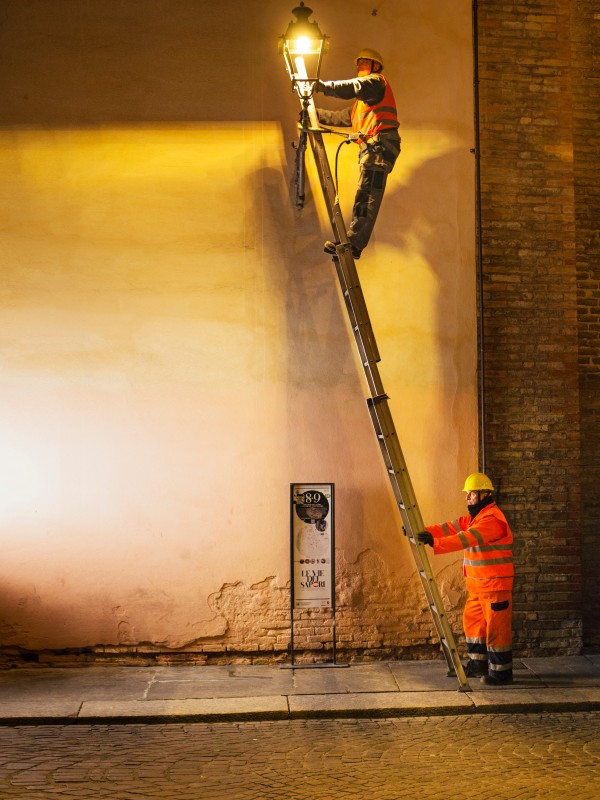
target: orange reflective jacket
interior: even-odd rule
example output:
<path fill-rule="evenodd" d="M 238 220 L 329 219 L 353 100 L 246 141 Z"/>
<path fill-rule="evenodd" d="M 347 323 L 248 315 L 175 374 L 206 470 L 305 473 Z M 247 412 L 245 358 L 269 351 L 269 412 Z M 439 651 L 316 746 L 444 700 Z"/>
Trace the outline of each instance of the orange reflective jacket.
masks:
<path fill-rule="evenodd" d="M 368 139 L 383 130 L 393 130 L 399 127 L 396 104 L 392 90 L 390 85 L 384 77 L 380 76 L 385 85 L 385 92 L 381 101 L 374 105 L 370 105 L 361 100 L 356 100 L 352 109 L 351 115 L 353 132 L 357 133 L 362 132 Z"/>
<path fill-rule="evenodd" d="M 513 536 L 505 516 L 494 502 L 485 507 L 473 518 L 469 514 L 450 522 L 425 528 L 434 536 L 434 554 L 440 554 L 465 549 L 463 568 L 468 592 L 492 592 L 512 589 L 514 572 L 512 551 L 513 547 Z"/>

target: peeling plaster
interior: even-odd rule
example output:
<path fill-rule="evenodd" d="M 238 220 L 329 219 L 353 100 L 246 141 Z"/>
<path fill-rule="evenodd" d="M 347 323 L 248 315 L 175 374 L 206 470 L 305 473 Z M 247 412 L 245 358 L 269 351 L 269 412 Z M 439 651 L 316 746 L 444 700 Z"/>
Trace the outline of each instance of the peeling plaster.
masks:
<path fill-rule="evenodd" d="M 374 550 L 363 550 L 354 561 L 347 561 L 343 551 L 336 552 L 336 606 L 338 626 L 343 633 L 345 646 L 359 648 L 369 646 L 409 646 L 414 635 L 427 638 L 435 635 L 425 597 L 416 572 L 407 578 L 393 573 Z M 190 622 L 184 633 L 170 635 L 163 643 L 167 648 L 217 651 L 284 650 L 289 646 L 290 616 L 290 581 L 281 584 L 275 576 L 269 576 L 249 586 L 242 581 L 228 582 L 208 597 L 208 605 L 216 614 L 210 619 Z M 461 631 L 460 620 L 465 593 L 460 563 L 443 568 L 438 575 L 438 583 L 448 615 L 457 633 Z M 300 630 L 307 627 L 312 631 L 323 620 L 325 627 L 329 624 L 327 614 L 320 614 L 318 610 L 312 610 L 297 617 Z"/>

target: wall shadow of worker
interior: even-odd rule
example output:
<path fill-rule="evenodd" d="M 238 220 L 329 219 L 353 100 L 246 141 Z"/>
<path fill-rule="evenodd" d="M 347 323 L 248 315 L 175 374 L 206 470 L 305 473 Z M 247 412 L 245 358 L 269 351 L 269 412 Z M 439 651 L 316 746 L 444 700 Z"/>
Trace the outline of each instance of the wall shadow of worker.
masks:
<path fill-rule="evenodd" d="M 383 291 L 398 299 L 397 320 L 380 320 L 374 307 L 372 319 L 384 366 L 393 361 L 393 370 L 398 374 L 406 370 L 407 380 L 419 380 L 410 367 L 415 358 L 413 344 L 409 343 L 412 352 L 403 355 L 400 343 L 411 332 L 413 337 L 425 332 L 433 335 L 439 349 L 427 358 L 436 358 L 433 366 L 439 416 L 435 429 L 441 438 L 436 444 L 444 452 L 458 452 L 469 449 L 455 437 L 458 432 L 465 429 L 464 404 L 457 401 L 457 396 L 475 392 L 474 377 L 476 369 L 476 312 L 474 190 L 465 185 L 465 176 L 472 175 L 472 155 L 466 147 L 457 147 L 427 159 L 413 170 L 406 181 L 390 180 L 371 242 L 360 263 L 360 274 L 366 296 L 378 298 Z M 475 417 L 470 431 L 477 439 L 477 421 Z M 378 321 L 383 322 L 384 333 L 378 337 Z M 392 398 L 392 404 L 402 402 L 401 398 Z M 409 136 L 403 147 L 410 147 Z M 419 388 L 412 385 L 413 396 Z"/>
<path fill-rule="evenodd" d="M 322 252 L 322 231 L 311 189 L 308 183 L 305 208 L 298 210 L 293 206 L 293 177 L 286 182 L 293 169 L 289 163 L 286 175 L 274 169 L 265 169 L 247 176 L 249 190 L 255 193 L 256 224 L 263 232 L 259 263 L 263 264 L 265 279 L 280 298 L 284 313 L 280 320 L 282 328 L 278 336 L 286 344 L 281 356 L 285 358 L 286 416 L 285 446 L 290 473 L 295 480 L 335 481 L 339 518 L 350 553 L 373 546 L 369 531 L 385 531 L 388 538 L 399 526 L 394 501 L 386 481 L 384 467 L 366 406 L 367 388 L 360 377 L 361 371 L 332 259 Z"/>

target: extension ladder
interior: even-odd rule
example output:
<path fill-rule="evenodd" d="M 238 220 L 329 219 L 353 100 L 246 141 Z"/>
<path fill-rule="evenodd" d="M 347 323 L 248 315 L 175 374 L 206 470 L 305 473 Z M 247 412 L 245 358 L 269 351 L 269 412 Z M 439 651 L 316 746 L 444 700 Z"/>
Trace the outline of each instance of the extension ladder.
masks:
<path fill-rule="evenodd" d="M 306 137 L 310 142 L 324 198 L 331 222 L 335 242 L 339 242 L 333 259 L 361 361 L 371 396 L 366 401 L 401 517 L 404 531 L 410 544 L 411 551 L 448 668 L 448 675 L 457 676 L 461 691 L 470 691 L 470 687 L 457 651 L 454 638 L 425 548 L 416 538 L 416 533 L 422 530 L 424 526 L 403 455 L 377 365 L 380 358 L 342 216 L 317 114 L 306 73 L 292 76 L 294 85 L 302 102 L 300 121 L 301 144 L 305 145 Z"/>

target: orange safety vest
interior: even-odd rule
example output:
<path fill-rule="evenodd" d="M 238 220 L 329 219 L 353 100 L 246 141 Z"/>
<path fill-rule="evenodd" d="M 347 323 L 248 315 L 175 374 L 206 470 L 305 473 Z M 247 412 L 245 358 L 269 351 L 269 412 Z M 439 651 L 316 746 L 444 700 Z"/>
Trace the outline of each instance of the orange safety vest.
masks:
<path fill-rule="evenodd" d="M 494 502 L 485 507 L 473 518 L 468 514 L 451 522 L 430 526 L 425 529 L 434 536 L 434 554 L 440 554 L 465 549 L 463 568 L 468 591 L 476 593 L 512 590 L 514 573 L 513 556 L 513 535 L 504 514 Z"/>
<path fill-rule="evenodd" d="M 390 85 L 384 77 L 380 75 L 385 84 L 385 93 L 379 104 L 370 105 L 361 100 L 356 99 L 351 113 L 353 133 L 363 133 L 367 138 L 371 138 L 381 131 L 398 129 L 399 125 L 395 99 Z"/>

